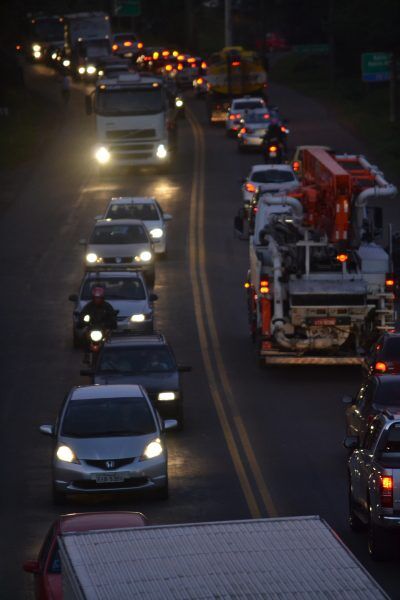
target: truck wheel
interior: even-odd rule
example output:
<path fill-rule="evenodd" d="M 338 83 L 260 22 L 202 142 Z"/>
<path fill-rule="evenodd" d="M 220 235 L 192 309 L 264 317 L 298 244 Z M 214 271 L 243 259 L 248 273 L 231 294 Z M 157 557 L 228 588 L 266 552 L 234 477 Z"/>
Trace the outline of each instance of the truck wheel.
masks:
<path fill-rule="evenodd" d="M 65 503 L 65 499 L 66 497 L 64 493 L 57 490 L 55 486 L 53 484 L 52 491 L 52 496 L 53 504 L 56 506 L 62 505 Z"/>
<path fill-rule="evenodd" d="M 365 530 L 366 526 L 357 515 L 354 510 L 354 502 L 351 491 L 350 484 L 349 482 L 349 511 L 348 522 L 351 529 L 355 532 L 359 532 Z"/>
<path fill-rule="evenodd" d="M 384 561 L 389 560 L 392 556 L 392 550 L 389 537 L 386 531 L 382 528 L 376 525 L 370 521 L 368 529 L 368 551 L 372 559 L 378 561 Z"/>

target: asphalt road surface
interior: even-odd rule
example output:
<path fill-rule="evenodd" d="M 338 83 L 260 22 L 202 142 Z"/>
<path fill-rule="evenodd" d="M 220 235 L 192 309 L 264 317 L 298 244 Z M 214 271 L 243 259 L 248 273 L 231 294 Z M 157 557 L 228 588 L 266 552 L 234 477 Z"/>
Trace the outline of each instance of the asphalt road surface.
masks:
<path fill-rule="evenodd" d="M 156 327 L 168 336 L 179 361 L 193 366 L 192 373 L 185 374 L 186 425 L 183 432 L 169 434 L 171 495 L 169 501 L 109 497 L 67 502 L 61 512 L 126 509 L 143 511 L 152 523 L 183 522 L 247 518 L 253 516 L 282 516 L 318 514 L 324 517 L 393 599 L 398 597 L 398 560 L 385 564 L 375 564 L 368 558 L 365 536 L 351 533 L 347 525 L 346 454 L 341 444 L 344 433 L 344 414 L 340 396 L 355 391 L 360 381 L 360 371 L 350 368 L 296 367 L 259 370 L 248 334 L 243 283 L 247 268 L 247 244 L 233 237 L 233 217 L 240 203 L 240 179 L 260 157 L 238 154 L 234 141 L 226 138 L 222 129 L 207 126 L 203 102 L 189 99 L 189 117 L 180 123 L 179 153 L 169 175 L 151 171 L 115 173 L 100 179 L 93 165 L 94 121 L 84 114 L 83 86 L 75 86 L 69 107 L 61 107 L 58 85 L 46 69 L 36 68 L 30 75 L 31 82 L 59 112 L 57 133 L 39 151 L 32 174 L 19 184 L 19 194 L 0 218 L 0 309 L 2 328 L 0 427 L 1 576 L 0 597 L 6 599 L 32 598 L 32 578 L 21 570 L 22 561 L 35 557 L 50 522 L 60 512 L 51 503 L 50 468 L 51 443 L 37 431 L 40 424 L 53 422 L 65 393 L 74 385 L 87 382 L 79 376 L 82 352 L 72 349 L 71 324 L 72 306 L 66 298 L 78 289 L 83 270 L 81 239 L 90 233 L 94 216 L 102 213 L 111 195 L 154 195 L 174 218 L 170 225 L 168 258 L 158 264 L 155 290 L 159 297 L 156 307 Z M 319 106 L 288 90 L 272 85 L 271 99 L 290 120 L 291 144 L 323 143 L 348 152 L 365 150 Z"/>

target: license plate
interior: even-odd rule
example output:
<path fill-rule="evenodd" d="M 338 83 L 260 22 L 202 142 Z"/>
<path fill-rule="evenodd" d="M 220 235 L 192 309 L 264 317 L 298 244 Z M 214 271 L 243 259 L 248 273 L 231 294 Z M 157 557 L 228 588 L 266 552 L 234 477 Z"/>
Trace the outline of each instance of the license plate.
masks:
<path fill-rule="evenodd" d="M 336 323 L 336 318 L 317 318 L 319 319 L 314 319 L 313 324 L 319 326 L 328 326 L 335 325 Z"/>
<path fill-rule="evenodd" d="M 121 473 L 113 473 L 109 474 L 105 474 L 97 475 L 94 476 L 96 483 L 116 483 L 123 482 L 125 479 L 125 474 Z"/>

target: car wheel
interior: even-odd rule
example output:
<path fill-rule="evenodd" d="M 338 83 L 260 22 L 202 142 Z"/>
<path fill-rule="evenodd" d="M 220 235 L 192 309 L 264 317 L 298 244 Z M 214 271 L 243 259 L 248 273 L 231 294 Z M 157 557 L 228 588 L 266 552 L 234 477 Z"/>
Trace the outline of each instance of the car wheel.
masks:
<path fill-rule="evenodd" d="M 52 491 L 52 496 L 53 504 L 57 506 L 64 504 L 65 502 L 66 495 L 58 490 L 57 490 L 55 486 L 53 484 Z"/>
<path fill-rule="evenodd" d="M 158 489 L 154 491 L 154 497 L 160 500 L 167 500 L 169 497 L 169 489 L 168 478 L 166 483 L 163 487 Z"/>
<path fill-rule="evenodd" d="M 354 510 L 354 502 L 351 491 L 350 482 L 349 483 L 349 490 L 348 497 L 349 503 L 349 511 L 348 522 L 351 529 L 355 532 L 359 532 L 365 530 L 366 526 L 357 515 Z"/>
<path fill-rule="evenodd" d="M 392 550 L 389 537 L 386 531 L 382 528 L 371 522 L 371 519 L 368 528 L 368 551 L 372 559 L 378 561 L 382 561 L 389 560 L 392 556 Z"/>

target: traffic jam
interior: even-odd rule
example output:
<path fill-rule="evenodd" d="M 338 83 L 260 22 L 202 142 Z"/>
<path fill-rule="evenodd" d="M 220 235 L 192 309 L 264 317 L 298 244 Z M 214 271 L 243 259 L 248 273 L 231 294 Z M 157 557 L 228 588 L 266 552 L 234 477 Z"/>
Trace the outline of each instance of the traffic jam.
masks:
<path fill-rule="evenodd" d="M 246 316 L 254 363 L 265 381 L 286 369 L 354 368 L 361 383 L 355 396 L 343 389 L 343 459 L 348 497 L 348 525 L 353 532 L 365 532 L 360 538 L 374 562 L 395 560 L 400 521 L 400 334 L 396 328 L 398 287 L 393 248 L 397 238 L 383 221 L 382 201 L 393 201 L 398 191 L 381 170 L 362 154 L 315 144 L 291 145 L 292 121 L 270 97 L 266 67 L 258 52 L 238 46 L 224 48 L 208 56 L 197 56 L 172 46 L 147 46 L 145 40 L 129 32 L 112 31 L 110 16 L 102 11 L 37 17 L 31 20 L 35 33 L 26 47 L 17 48 L 31 68 L 42 64 L 60 80 L 62 101 L 67 112 L 73 97 L 79 93 L 83 117 L 94 123 L 95 141 L 91 157 L 98 186 L 119 178 L 119 169 L 133 170 L 129 191 L 122 195 L 109 193 L 101 214 L 93 213 L 91 230 L 79 242 L 83 272 L 80 285 L 70 290 L 71 346 L 82 358 L 80 371 L 59 408 L 56 421 L 40 424 L 41 442 L 52 447 L 51 481 L 52 501 L 60 515 L 43 535 L 39 552 L 22 566 L 32 578 L 36 599 L 139 597 L 132 587 L 124 596 L 110 590 L 108 596 L 87 595 L 62 579 L 75 569 L 69 535 L 152 528 L 151 519 L 141 512 L 119 511 L 117 497 L 126 496 L 133 508 L 138 497 L 145 511 L 160 500 L 175 501 L 169 485 L 168 460 L 169 436 L 185 433 L 185 395 L 191 390 L 194 365 L 179 361 L 168 338 L 158 327 L 157 307 L 166 288 L 163 273 L 170 261 L 171 229 L 179 215 L 166 209 L 161 199 L 134 189 L 143 171 L 169 177 L 177 159 L 183 130 L 196 129 L 196 114 L 202 114 L 202 130 L 224 140 L 235 161 L 253 161 L 245 177 L 236 182 L 240 206 L 232 205 L 231 224 L 234 252 L 245 256 L 247 270 L 242 273 L 242 305 L 236 308 Z M 105 510 L 91 511 L 86 502 L 95 497 L 108 498 Z M 243 597 L 228 589 L 224 597 Z M 362 591 L 348 597 L 380 597 L 363 595 Z M 325 597 L 321 587 L 313 597 Z M 214 349 L 205 348 L 214 361 Z M 214 597 L 189 594 L 178 597 Z M 79 374 L 87 383 L 79 385 Z"/>

